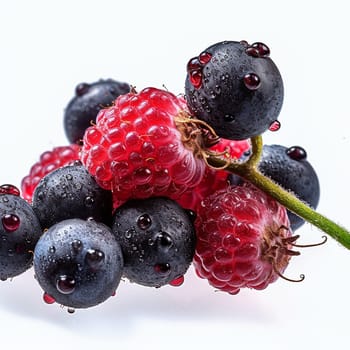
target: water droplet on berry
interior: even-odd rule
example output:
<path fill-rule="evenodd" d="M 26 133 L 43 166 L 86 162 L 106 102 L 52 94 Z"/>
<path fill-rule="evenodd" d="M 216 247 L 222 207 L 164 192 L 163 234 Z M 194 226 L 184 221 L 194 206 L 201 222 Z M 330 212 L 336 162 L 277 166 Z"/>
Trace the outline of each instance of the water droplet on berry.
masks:
<path fill-rule="evenodd" d="M 79 166 L 83 165 L 83 164 L 81 160 L 73 160 L 69 162 L 68 161 L 67 166 Z"/>
<path fill-rule="evenodd" d="M 134 229 L 127 229 L 129 230 L 125 231 L 125 237 L 126 239 L 130 239 L 134 233 L 136 233 Z"/>
<path fill-rule="evenodd" d="M 261 42 L 255 42 L 250 46 L 257 49 L 259 53 L 259 57 L 268 57 L 270 55 L 270 51 L 269 47 L 265 44 Z"/>
<path fill-rule="evenodd" d="M 152 222 L 151 218 L 148 214 L 144 214 L 140 216 L 139 216 L 137 220 L 137 224 L 140 229 L 145 230 L 149 228 L 152 224 Z"/>
<path fill-rule="evenodd" d="M 250 90 L 256 90 L 260 87 L 261 83 L 259 76 L 254 73 L 249 73 L 244 76 L 243 81 L 247 89 L 248 88 Z"/>
<path fill-rule="evenodd" d="M 5 184 L 1 186 L 0 187 L 0 194 L 8 194 L 18 196 L 20 196 L 20 192 L 18 188 L 16 186 L 9 184 Z"/>
<path fill-rule="evenodd" d="M 211 60 L 212 56 L 211 54 L 207 52 L 204 52 L 200 54 L 198 58 L 200 63 L 203 65 L 207 64 L 210 60 Z"/>
<path fill-rule="evenodd" d="M 248 56 L 254 57 L 258 57 L 260 56 L 259 51 L 257 48 L 250 46 L 248 47 L 247 47 L 245 51 Z"/>
<path fill-rule="evenodd" d="M 66 177 L 67 180 L 72 180 L 73 178 L 74 177 L 70 174 L 67 174 Z"/>
<path fill-rule="evenodd" d="M 302 147 L 298 146 L 292 146 L 286 150 L 286 152 L 289 157 L 294 160 L 303 160 L 307 158 L 307 152 Z"/>
<path fill-rule="evenodd" d="M 235 117 L 232 115 L 226 114 L 224 117 L 224 121 L 227 122 L 231 122 L 235 121 Z"/>
<path fill-rule="evenodd" d="M 54 254 L 56 250 L 57 249 L 53 246 L 49 247 L 49 250 L 48 250 L 50 254 Z"/>
<path fill-rule="evenodd" d="M 171 268 L 169 263 L 159 263 L 155 265 L 154 264 L 154 268 L 155 272 L 162 274 L 168 274 L 170 272 Z"/>
<path fill-rule="evenodd" d="M 82 250 L 83 244 L 80 240 L 76 239 L 71 242 L 71 246 L 74 252 L 77 253 Z"/>
<path fill-rule="evenodd" d="M 157 241 L 160 247 L 165 248 L 169 248 L 173 245 L 173 241 L 171 237 L 168 233 L 164 232 L 161 232 L 157 237 Z"/>
<path fill-rule="evenodd" d="M 8 253 L 7 251 L 9 257 L 11 257 L 15 254 L 14 253 L 13 249 L 8 249 Z"/>
<path fill-rule="evenodd" d="M 188 216 L 190 219 L 192 223 L 194 223 L 196 219 L 197 215 L 196 212 L 190 209 L 187 209 L 186 211 Z"/>
<path fill-rule="evenodd" d="M 195 58 L 190 59 L 187 65 L 187 71 L 190 72 L 196 70 L 201 70 L 202 65 L 201 64 L 198 58 L 197 57 L 193 57 Z"/>
<path fill-rule="evenodd" d="M 45 291 L 43 294 L 43 298 L 44 302 L 48 304 L 52 304 L 55 303 L 55 299 L 47 293 Z"/>
<path fill-rule="evenodd" d="M 202 83 L 202 72 L 199 70 L 194 70 L 189 73 L 189 78 L 192 85 L 197 89 L 201 87 Z"/>
<path fill-rule="evenodd" d="M 45 196 L 44 193 L 45 192 L 39 191 L 36 196 L 38 200 L 43 200 Z"/>
<path fill-rule="evenodd" d="M 75 309 L 70 307 L 68 307 L 67 310 L 67 312 L 71 314 L 75 313 Z"/>
<path fill-rule="evenodd" d="M 81 83 L 76 86 L 75 91 L 76 96 L 81 96 L 88 92 L 88 91 L 90 87 L 90 85 L 86 83 Z"/>
<path fill-rule="evenodd" d="M 220 85 L 215 85 L 215 91 L 218 96 L 221 92 L 221 88 Z"/>
<path fill-rule="evenodd" d="M 169 285 L 176 287 L 181 286 L 184 282 L 184 276 L 179 276 L 181 277 L 176 278 L 173 280 L 169 282 Z"/>
<path fill-rule="evenodd" d="M 95 201 L 93 197 L 91 196 L 87 196 L 85 199 L 85 205 L 87 206 L 91 206 L 93 205 Z"/>
<path fill-rule="evenodd" d="M 221 77 L 222 82 L 224 82 L 229 79 L 229 74 L 223 74 Z"/>
<path fill-rule="evenodd" d="M 66 275 L 60 275 L 56 281 L 56 288 L 60 293 L 65 294 L 70 294 L 74 292 L 76 283 L 74 279 L 74 278 L 71 277 Z"/>
<path fill-rule="evenodd" d="M 89 267 L 93 270 L 97 270 L 102 266 L 104 261 L 105 255 L 102 251 L 95 249 L 89 249 L 86 254 L 85 259 L 85 261 Z"/>
<path fill-rule="evenodd" d="M 276 120 L 270 124 L 269 129 L 270 131 L 274 132 L 279 130 L 281 126 L 281 123 L 277 120 Z"/>
<path fill-rule="evenodd" d="M 14 214 L 5 214 L 2 218 L 2 222 L 4 229 L 8 232 L 13 232 L 17 230 L 19 228 L 20 224 L 20 220 L 18 216 Z"/>

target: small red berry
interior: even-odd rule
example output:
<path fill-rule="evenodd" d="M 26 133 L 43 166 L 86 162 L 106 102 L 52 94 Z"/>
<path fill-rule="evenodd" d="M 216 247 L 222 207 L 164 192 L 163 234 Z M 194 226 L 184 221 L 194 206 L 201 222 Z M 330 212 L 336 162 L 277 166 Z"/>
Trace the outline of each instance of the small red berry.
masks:
<path fill-rule="evenodd" d="M 286 209 L 263 192 L 249 184 L 238 186 L 230 186 L 218 191 L 204 200 L 199 207 L 196 220 L 197 242 L 194 264 L 197 274 L 202 278 L 208 279 L 209 283 L 217 289 L 236 295 L 241 289 L 246 287 L 260 290 L 265 288 L 280 276 L 286 268 L 292 255 L 299 254 L 291 250 L 294 239 L 292 238 Z"/>
<path fill-rule="evenodd" d="M 62 166 L 67 165 L 72 162 L 79 160 L 79 155 L 80 147 L 75 144 L 70 145 L 55 147 L 52 150 L 43 152 L 40 157 L 39 161 L 34 164 L 31 168 L 29 174 L 22 179 L 21 186 L 22 194 L 23 198 L 29 202 L 31 202 L 34 191 L 39 182 L 44 176 Z"/>

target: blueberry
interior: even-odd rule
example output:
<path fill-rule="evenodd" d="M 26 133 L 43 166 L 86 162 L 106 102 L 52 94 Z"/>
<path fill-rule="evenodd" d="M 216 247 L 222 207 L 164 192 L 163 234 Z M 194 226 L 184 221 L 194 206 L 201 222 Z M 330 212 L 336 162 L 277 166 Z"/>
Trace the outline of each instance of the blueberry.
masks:
<path fill-rule="evenodd" d="M 122 275 L 123 261 L 121 249 L 114 237 L 110 228 L 103 224 L 92 220 L 68 219 L 51 226 L 39 240 L 34 251 L 34 268 L 36 279 L 43 290 L 58 303 L 71 308 L 88 308 L 99 304 L 105 301 L 116 291 Z"/>
<path fill-rule="evenodd" d="M 91 217 L 95 220 L 110 225 L 112 216 L 112 192 L 101 188 L 94 179 L 83 166 L 79 165 L 70 165 L 59 168 L 48 174 L 41 180 L 34 191 L 32 203 L 33 208 L 38 217 L 43 229 L 48 228 L 54 224 L 65 219 L 74 218 L 78 218 L 85 219 Z"/>
<path fill-rule="evenodd" d="M 65 109 L 64 118 L 64 129 L 68 140 L 72 143 L 79 143 L 82 141 L 85 130 L 94 122 L 99 111 L 103 108 L 110 106 L 119 95 L 127 93 L 130 91 L 130 85 L 126 83 L 117 81 L 110 79 L 102 80 L 102 79 L 91 84 L 83 83 L 78 84 L 75 90 L 76 94 L 70 101 Z"/>
<path fill-rule="evenodd" d="M 30 205 L 22 198 L 17 195 L 13 195 L 9 193 L 0 193 L 0 279 L 5 280 L 20 275 L 32 266 L 34 247 L 42 233 L 39 221 Z"/>
<path fill-rule="evenodd" d="M 269 56 L 269 50 L 266 45 L 259 43 L 249 45 L 245 42 L 225 41 L 214 44 L 203 51 L 199 56 L 192 59 L 188 62 L 185 86 L 185 94 L 188 105 L 193 115 L 199 119 L 203 120 L 213 127 L 218 135 L 226 139 L 241 140 L 262 134 L 276 121 L 282 107 L 284 92 L 283 83 L 279 70 Z"/>
<path fill-rule="evenodd" d="M 286 189 L 293 192 L 298 198 L 307 203 L 314 209 L 317 207 L 320 196 L 320 186 L 317 174 L 313 167 L 307 159 L 307 152 L 301 147 L 297 146 L 289 147 L 290 148 L 280 145 L 264 145 L 261 159 L 259 165 L 259 170 L 265 175 L 269 177 Z M 304 220 L 288 210 L 288 214 L 290 221 L 292 230 L 295 230 L 304 224 Z"/>
<path fill-rule="evenodd" d="M 173 200 L 163 197 L 155 197 L 141 200 L 131 200 L 116 209 L 113 219 L 112 230 L 122 249 L 125 263 L 124 276 L 132 282 L 151 287 L 160 287 L 183 276 L 192 262 L 195 246 L 195 232 L 193 224 L 193 217 Z"/>

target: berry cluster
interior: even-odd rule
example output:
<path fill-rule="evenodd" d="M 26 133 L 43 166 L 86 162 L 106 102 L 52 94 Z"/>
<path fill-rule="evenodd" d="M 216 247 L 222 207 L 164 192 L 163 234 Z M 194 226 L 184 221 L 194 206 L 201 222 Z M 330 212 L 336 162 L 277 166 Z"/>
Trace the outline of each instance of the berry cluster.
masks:
<path fill-rule="evenodd" d="M 319 198 L 319 184 L 316 172 L 306 158 L 306 152 L 302 147 L 275 145 L 259 147 L 260 134 L 279 127 L 278 117 L 283 101 L 283 82 L 267 46 L 259 42 L 250 45 L 246 42 L 225 41 L 210 46 L 188 62 L 184 95 L 177 96 L 168 91 L 149 87 L 138 92 L 128 84 L 109 79 L 77 85 L 75 95 L 64 110 L 64 126 L 69 144 L 43 153 L 23 179 L 20 190 L 7 184 L 0 187 L 0 279 L 5 280 L 19 275 L 33 266 L 35 277 L 44 292 L 44 300 L 48 303 L 56 302 L 67 307 L 70 312 L 77 308 L 87 308 L 100 304 L 114 294 L 122 278 L 148 287 L 179 286 L 184 282 L 184 276 L 192 263 L 199 277 L 204 278 L 215 288 L 235 295 L 243 288 L 263 289 L 280 277 L 287 279 L 283 274 L 292 256 L 300 254 L 294 248 L 298 237 L 292 233 L 303 224 L 304 220 L 274 198 L 266 183 L 276 183 L 281 192 L 294 193 L 304 206 L 316 208 Z"/>

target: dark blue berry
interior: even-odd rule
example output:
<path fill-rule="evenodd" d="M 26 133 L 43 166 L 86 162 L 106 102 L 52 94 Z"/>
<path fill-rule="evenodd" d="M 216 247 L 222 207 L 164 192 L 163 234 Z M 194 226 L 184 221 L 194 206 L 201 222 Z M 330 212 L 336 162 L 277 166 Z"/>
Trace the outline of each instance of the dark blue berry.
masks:
<path fill-rule="evenodd" d="M 65 109 L 64 118 L 64 127 L 67 138 L 72 143 L 79 143 L 82 141 L 85 130 L 94 122 L 99 111 L 104 108 L 111 106 L 113 102 L 119 95 L 127 93 L 130 91 L 130 85 L 126 83 L 117 81 L 110 79 L 105 80 L 100 80 L 91 84 L 81 83 L 76 86 L 75 95 L 70 101 Z"/>
<path fill-rule="evenodd" d="M 217 134 L 224 138 L 236 140 L 246 139 L 264 133 L 274 121 L 276 121 L 282 107 L 284 92 L 283 83 L 279 70 L 269 56 L 270 52 L 267 46 L 262 43 L 256 43 L 249 45 L 245 42 L 225 41 L 214 44 L 203 51 L 198 57 L 190 60 L 187 67 L 187 74 L 185 86 L 185 93 L 188 105 L 193 115 L 198 118 L 205 121 L 214 128 Z M 205 56 L 205 60 L 199 59 Z"/>
<path fill-rule="evenodd" d="M 286 189 L 292 191 L 295 195 L 315 209 L 318 204 L 320 196 L 320 187 L 317 173 L 307 159 L 306 151 L 301 147 L 297 146 L 289 147 L 290 148 L 280 145 L 264 145 L 261 159 L 259 165 L 259 170 L 265 175 L 269 177 Z M 301 226 L 305 222 L 300 217 L 288 211 L 288 214 L 292 229 L 295 230 Z"/>
<path fill-rule="evenodd" d="M 123 259 L 120 246 L 115 239 L 109 227 L 93 220 L 68 219 L 50 227 L 39 240 L 34 251 L 34 268 L 36 279 L 43 290 L 58 303 L 71 308 L 88 308 L 102 303 L 115 293 L 121 279 L 123 266 Z"/>
<path fill-rule="evenodd" d="M 34 191 L 32 203 L 33 208 L 38 217 L 43 229 L 48 228 L 54 224 L 66 219 L 73 218 L 78 218 L 85 219 L 91 217 L 96 221 L 102 222 L 108 225 L 111 223 L 112 213 L 112 193 L 101 188 L 94 179 L 82 165 L 68 165 L 55 170 L 44 177 L 39 183 Z"/>
<path fill-rule="evenodd" d="M 160 287 L 184 275 L 192 262 L 195 246 L 195 233 L 193 223 L 193 216 L 172 200 L 164 197 L 156 197 L 142 200 L 131 200 L 116 209 L 113 219 L 112 230 L 122 249 L 125 263 L 124 276 L 131 281 L 145 286 Z"/>
<path fill-rule="evenodd" d="M 29 269 L 32 265 L 34 247 L 42 233 L 39 221 L 30 205 L 22 198 L 17 195 L 0 191 L 0 280 L 5 280 L 19 275 Z"/>

